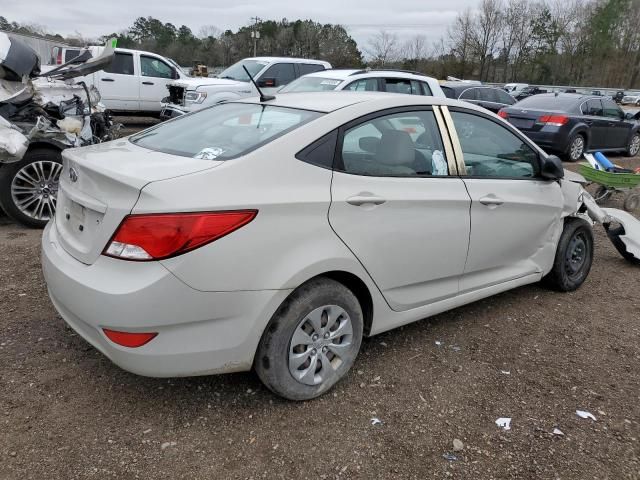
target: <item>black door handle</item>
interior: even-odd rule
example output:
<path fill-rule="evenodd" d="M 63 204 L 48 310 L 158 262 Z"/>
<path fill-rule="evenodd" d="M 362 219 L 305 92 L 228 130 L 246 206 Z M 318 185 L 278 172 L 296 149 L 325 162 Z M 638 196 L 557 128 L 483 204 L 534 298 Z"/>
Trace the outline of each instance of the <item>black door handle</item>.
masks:
<path fill-rule="evenodd" d="M 154 85 L 154 83 L 152 82 L 145 81 L 141 83 L 144 85 Z"/>
<path fill-rule="evenodd" d="M 106 82 L 113 82 L 116 80 L 109 78 L 102 78 L 101 81 Z"/>

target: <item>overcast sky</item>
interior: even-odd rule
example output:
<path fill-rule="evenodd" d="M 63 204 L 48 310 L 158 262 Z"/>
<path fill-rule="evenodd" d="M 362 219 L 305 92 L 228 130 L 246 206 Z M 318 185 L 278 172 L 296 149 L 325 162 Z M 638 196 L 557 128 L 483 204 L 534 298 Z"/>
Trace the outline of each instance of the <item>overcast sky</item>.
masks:
<path fill-rule="evenodd" d="M 384 29 L 405 39 L 418 33 L 424 35 L 431 41 L 437 41 L 458 13 L 469 7 L 476 7 L 480 0 L 369 0 L 365 1 L 325 0 L 192 0 L 188 1 L 170 0 L 137 1 L 133 0 L 0 0 L 0 14 L 11 21 L 43 25 L 48 31 L 65 35 L 80 34 L 84 37 L 98 37 L 104 34 L 127 29 L 138 16 L 151 16 L 178 26 L 185 24 L 196 34 L 203 25 L 214 25 L 223 30 L 230 29 L 234 30 L 249 23 L 251 17 L 257 16 L 263 19 L 310 19 L 323 23 L 338 23 L 344 25 L 362 49 L 372 34 Z"/>

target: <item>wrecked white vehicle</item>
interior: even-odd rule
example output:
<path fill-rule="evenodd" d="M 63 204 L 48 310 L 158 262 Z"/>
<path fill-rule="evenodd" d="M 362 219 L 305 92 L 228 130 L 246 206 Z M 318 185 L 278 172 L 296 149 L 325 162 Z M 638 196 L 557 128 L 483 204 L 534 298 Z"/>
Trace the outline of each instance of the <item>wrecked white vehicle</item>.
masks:
<path fill-rule="evenodd" d="M 89 145 L 117 138 L 120 125 L 114 125 L 108 112 L 100 102 L 100 94 L 94 86 L 89 87 L 82 82 L 73 83 L 73 79 L 102 69 L 110 63 L 113 57 L 113 48 L 108 46 L 101 55 L 93 59 L 88 51 L 68 64 L 62 65 L 41 75 L 39 58 L 34 51 L 23 43 L 0 32 L 0 206 L 9 217 L 25 225 L 33 227 L 43 227 L 55 212 L 59 176 L 62 169 L 61 151 L 68 148 Z"/>

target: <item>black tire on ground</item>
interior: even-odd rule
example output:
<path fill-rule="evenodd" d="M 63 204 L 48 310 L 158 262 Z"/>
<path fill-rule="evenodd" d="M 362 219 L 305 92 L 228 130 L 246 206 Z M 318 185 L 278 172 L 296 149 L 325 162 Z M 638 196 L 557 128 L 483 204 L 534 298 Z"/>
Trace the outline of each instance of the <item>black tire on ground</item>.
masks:
<path fill-rule="evenodd" d="M 552 270 L 544 277 L 543 282 L 552 289 L 563 292 L 573 291 L 580 287 L 587 277 L 592 264 L 594 251 L 593 233 L 591 227 L 586 221 L 576 218 L 567 218 L 558 245 Z"/>
<path fill-rule="evenodd" d="M 277 310 L 264 332 L 255 356 L 254 369 L 263 383 L 273 392 L 289 400 L 308 400 L 319 396 L 326 392 L 345 376 L 353 364 L 359 350 L 363 333 L 363 316 L 361 307 L 355 295 L 341 283 L 327 278 L 319 277 L 307 282 L 294 291 Z M 289 367 L 289 358 L 291 343 L 294 334 L 310 313 L 321 307 L 334 305 L 343 309 L 351 319 L 352 333 L 348 352 L 343 355 L 342 361 L 335 369 L 335 375 L 316 385 L 305 384 L 293 377 Z"/>
<path fill-rule="evenodd" d="M 586 148 L 586 137 L 582 134 L 575 134 L 571 139 L 568 146 L 567 151 L 563 154 L 564 159 L 571 162 L 575 162 L 581 159 L 583 155 Z"/>
<path fill-rule="evenodd" d="M 636 132 L 630 139 L 625 151 L 623 152 L 625 157 L 635 157 L 640 151 L 640 132 Z"/>
<path fill-rule="evenodd" d="M 58 164 L 62 164 L 61 152 L 53 148 L 35 148 L 28 151 L 22 159 L 18 162 L 3 165 L 0 169 L 0 206 L 11 219 L 26 226 L 34 228 L 43 228 L 49 219 L 38 219 L 28 215 L 21 210 L 16 204 L 11 193 L 11 186 L 14 178 L 18 173 L 22 169 L 29 164 L 37 162 L 54 162 Z"/>
<path fill-rule="evenodd" d="M 619 226 L 614 228 L 610 228 L 610 224 L 604 224 L 608 237 L 616 249 L 622 256 L 626 260 L 631 263 L 638 265 L 640 265 L 640 259 L 636 258 L 632 254 L 628 252 L 624 243 L 620 238 L 620 236 L 625 235 L 625 230 L 623 226 Z"/>
<path fill-rule="evenodd" d="M 629 212 L 632 212 L 636 210 L 640 207 L 640 194 L 635 193 L 631 193 L 626 196 L 624 202 L 624 209 Z"/>

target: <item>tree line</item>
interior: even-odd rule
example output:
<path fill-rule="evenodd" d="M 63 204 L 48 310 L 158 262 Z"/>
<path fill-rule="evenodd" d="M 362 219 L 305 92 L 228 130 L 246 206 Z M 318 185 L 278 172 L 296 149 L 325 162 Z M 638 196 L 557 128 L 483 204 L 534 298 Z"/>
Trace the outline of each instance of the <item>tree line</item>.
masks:
<path fill-rule="evenodd" d="M 640 0 L 479 0 L 478 7 L 460 12 L 445 35 L 436 41 L 429 42 L 426 35 L 418 35 L 402 42 L 397 35 L 383 30 L 371 38 L 361 49 L 343 26 L 315 22 L 311 20 L 259 20 L 236 31 L 222 31 L 213 25 L 202 27 L 196 34 L 186 25 L 176 26 L 151 17 L 140 17 L 126 30 L 105 35 L 100 40 L 116 37 L 120 47 L 147 50 L 169 56 L 182 65 L 191 65 L 195 60 L 211 66 L 227 66 L 242 58 L 254 55 L 254 41 L 251 32 L 259 32 L 260 38 L 257 42 L 257 54 L 265 56 L 293 56 L 327 60 L 335 67 L 364 67 L 401 68 L 415 70 L 440 78 L 451 76 L 497 83 L 518 82 L 537 84 L 575 85 L 633 88 L 640 86 Z M 22 25 L 0 16 L 0 29 L 25 33 L 61 40 L 61 36 L 47 33 L 45 28 L 35 25 Z M 90 41 L 79 36 L 63 39 L 74 45 L 83 45 Z"/>

